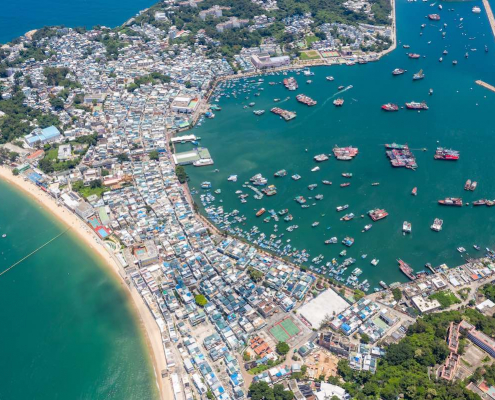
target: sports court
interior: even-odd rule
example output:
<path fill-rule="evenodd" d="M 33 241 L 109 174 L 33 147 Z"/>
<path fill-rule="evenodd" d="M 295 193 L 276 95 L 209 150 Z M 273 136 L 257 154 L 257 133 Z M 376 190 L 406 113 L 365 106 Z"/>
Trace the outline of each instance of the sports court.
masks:
<path fill-rule="evenodd" d="M 276 340 L 286 342 L 290 339 L 298 334 L 300 330 L 290 317 L 289 317 L 274 325 L 269 331 Z"/>

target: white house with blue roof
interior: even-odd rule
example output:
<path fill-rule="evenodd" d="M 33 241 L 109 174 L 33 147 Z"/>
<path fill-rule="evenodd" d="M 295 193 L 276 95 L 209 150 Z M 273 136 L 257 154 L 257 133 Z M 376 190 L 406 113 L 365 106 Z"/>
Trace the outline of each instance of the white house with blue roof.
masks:
<path fill-rule="evenodd" d="M 33 147 L 39 144 L 43 145 L 49 143 L 55 142 L 59 140 L 62 136 L 59 130 L 55 126 L 51 126 L 43 129 L 39 128 L 35 129 L 29 134 L 24 137 L 25 142 L 28 146 Z"/>

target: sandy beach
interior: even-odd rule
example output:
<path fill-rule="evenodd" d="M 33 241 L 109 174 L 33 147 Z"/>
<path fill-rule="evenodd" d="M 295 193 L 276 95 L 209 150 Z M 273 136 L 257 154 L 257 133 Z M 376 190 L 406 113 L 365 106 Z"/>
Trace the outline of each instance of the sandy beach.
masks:
<path fill-rule="evenodd" d="M 0 179 L 12 184 L 30 197 L 67 227 L 82 240 L 91 251 L 101 259 L 113 276 L 125 290 L 133 306 L 134 315 L 139 322 L 140 328 L 144 336 L 152 361 L 161 400 L 174 398 L 169 378 L 161 378 L 161 371 L 167 368 L 160 331 L 148 308 L 135 288 L 126 284 L 122 276 L 121 268 L 117 260 L 111 255 L 102 242 L 91 229 L 74 214 L 59 204 L 48 194 L 44 192 L 29 181 L 25 181 L 23 177 L 13 175 L 10 169 L 4 166 L 0 166 Z"/>

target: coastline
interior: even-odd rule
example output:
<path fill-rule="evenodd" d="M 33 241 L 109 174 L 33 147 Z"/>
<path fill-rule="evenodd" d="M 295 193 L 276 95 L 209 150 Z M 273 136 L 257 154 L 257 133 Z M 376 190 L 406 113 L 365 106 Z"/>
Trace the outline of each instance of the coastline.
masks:
<path fill-rule="evenodd" d="M 14 176 L 8 167 L 0 166 L 0 179 L 13 186 L 24 194 L 28 196 L 76 235 L 93 254 L 100 259 L 101 263 L 120 286 L 125 288 L 125 293 L 131 304 L 131 311 L 145 342 L 154 372 L 160 400 L 173 399 L 173 393 L 169 380 L 161 377 L 161 371 L 167 368 L 160 330 L 144 301 L 134 287 L 127 285 L 124 279 L 124 274 L 118 261 L 107 251 L 105 246 L 92 230 L 78 217 L 67 209 L 59 204 L 48 194 L 44 192 L 28 181 L 24 180 L 21 176 Z"/>

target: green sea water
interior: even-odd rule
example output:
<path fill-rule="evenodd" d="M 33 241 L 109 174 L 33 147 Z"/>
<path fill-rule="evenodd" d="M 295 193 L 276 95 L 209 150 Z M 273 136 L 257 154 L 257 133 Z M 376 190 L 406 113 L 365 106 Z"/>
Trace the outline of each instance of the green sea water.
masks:
<path fill-rule="evenodd" d="M 48 399 L 157 399 L 156 383 L 144 340 L 135 320 L 131 306 L 124 291 L 96 257 L 83 246 L 75 236 L 69 233 L 62 236 L 11 270 L 0 278 L 0 371 L 1 377 L 0 400 Z M 0 240 L 0 265 L 3 270 L 63 231 L 65 227 L 57 223 L 37 204 L 3 182 L 0 182 L 0 233 L 8 235 Z"/>
<path fill-rule="evenodd" d="M 372 289 L 381 280 L 392 282 L 406 279 L 398 269 L 396 258 L 402 258 L 418 271 L 428 262 L 436 266 L 442 263 L 452 266 L 464 263 L 456 247 L 464 246 L 472 257 L 483 253 L 473 250 L 473 245 L 494 247 L 495 234 L 495 207 L 472 207 L 452 208 L 439 206 L 436 200 L 448 197 L 463 197 L 465 203 L 484 198 L 495 199 L 495 93 L 474 84 L 478 78 L 495 85 L 495 43 L 485 13 L 473 14 L 470 9 L 477 4 L 484 10 L 481 2 L 441 2 L 443 9 L 438 9 L 439 2 L 410 2 L 397 0 L 398 48 L 378 62 L 364 65 L 311 68 L 315 75 L 311 77 L 289 73 L 300 83 L 297 92 L 289 92 L 282 85 L 270 86 L 269 81 L 281 82 L 285 75 L 265 76 L 261 96 L 241 94 L 236 98 L 222 97 L 218 104 L 222 107 L 213 120 L 207 120 L 191 132 L 202 137 L 201 144 L 209 149 L 215 162 L 215 166 L 186 169 L 191 179 L 190 186 L 199 189 L 201 181 L 211 181 L 214 189 L 222 190 L 215 203 L 222 198 L 225 213 L 236 209 L 249 218 L 243 228 L 248 230 L 255 225 L 268 235 L 273 232 L 273 222 L 266 224 L 254 215 L 259 208 L 279 210 L 288 208 L 299 228 L 290 234 L 284 230 L 287 225 L 281 218 L 278 231 L 298 249 L 307 249 L 313 258 L 322 253 L 328 262 L 345 248 L 340 242 L 344 236 L 355 237 L 355 243 L 347 252 L 364 272 L 360 280 L 369 279 Z M 277 186 L 278 195 L 257 201 L 250 195 L 246 204 L 241 204 L 234 192 L 255 173 L 261 173 Z M 385 154 L 384 143 L 407 143 L 414 150 L 419 168 L 415 171 L 392 168 Z M 315 165 L 313 155 L 330 152 L 335 144 L 359 147 L 359 155 L 351 162 L 337 161 L 334 157 L 320 165 L 319 172 L 309 172 Z M 394 113 L 382 112 L 380 106 L 386 102 L 400 103 L 426 100 L 430 110 L 421 112 L 404 110 Z M 437 145 L 459 150 L 462 156 L 458 162 L 435 161 L 433 155 Z M 360 231 L 372 220 L 358 217 L 376 207 L 387 209 L 389 218 L 373 223 L 373 227 L 367 234 Z M 323 193 L 324 199 L 308 209 L 302 209 L 293 199 L 299 195 L 308 197 Z M 275 105 L 297 112 L 297 118 L 288 123 L 268 111 Z M 335 207 L 349 203 L 349 211 L 359 216 L 350 222 L 341 222 Z M 295 102 L 296 93 L 304 93 L 319 102 L 313 108 Z M 430 226 L 436 217 L 444 219 L 444 229 L 438 233 L 431 231 Z M 465 192 L 462 187 L 468 178 L 479 182 L 475 192 Z M 353 173 L 350 187 L 340 188 L 339 184 L 348 180 L 340 176 L 344 171 Z M 404 220 L 412 222 L 412 234 L 405 236 L 401 233 Z M 421 70 L 426 74 L 424 80 L 412 82 L 412 74 Z M 285 178 L 273 178 L 274 172 L 284 167 L 289 173 Z M 431 13 L 439 13 L 442 21 L 432 22 L 424 17 Z M 336 108 L 331 102 L 337 97 L 345 98 L 344 107 Z M 408 69 L 406 74 L 394 77 L 390 72 L 395 68 Z M 334 236 L 339 237 L 339 244 L 325 245 L 324 240 Z M 408 59 L 407 51 L 427 56 L 416 60 Z M 238 174 L 238 183 L 227 182 L 229 174 Z M 337 96 L 339 85 L 354 87 Z M 265 109 L 266 113 L 259 117 L 252 114 L 253 109 Z M 311 193 L 306 187 L 317 182 L 319 187 Z M 296 182 L 289 178 L 295 172 L 303 178 Z M 372 258 L 381 260 L 376 268 L 369 263 Z M 323 178 L 332 181 L 332 186 L 321 185 Z M 443 62 L 438 62 L 444 49 L 448 50 Z M 412 187 L 418 187 L 418 196 L 411 196 Z M 285 99 L 289 95 L 290 100 L 274 103 L 273 98 Z M 251 101 L 257 104 L 252 108 L 242 108 Z M 336 77 L 332 83 L 324 78 L 330 75 Z M 315 220 L 321 222 L 317 228 L 310 227 Z M 371 182 L 380 182 L 380 186 L 372 187 Z M 434 90 L 433 96 L 427 95 L 430 88 Z M 404 49 L 402 44 L 410 44 L 410 49 Z M 188 147 L 181 144 L 179 151 Z"/>

